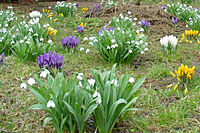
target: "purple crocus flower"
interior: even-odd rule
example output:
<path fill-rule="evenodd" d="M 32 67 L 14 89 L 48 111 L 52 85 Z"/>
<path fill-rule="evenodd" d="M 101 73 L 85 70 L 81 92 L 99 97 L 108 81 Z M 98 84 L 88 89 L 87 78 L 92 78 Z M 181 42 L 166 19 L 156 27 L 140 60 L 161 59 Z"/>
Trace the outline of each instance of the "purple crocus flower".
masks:
<path fill-rule="evenodd" d="M 176 17 L 176 20 L 173 16 L 172 18 L 172 22 L 174 25 L 177 24 L 178 20 Z"/>
<path fill-rule="evenodd" d="M 76 3 L 76 7 L 79 7 L 79 5 L 80 4 Z"/>
<path fill-rule="evenodd" d="M 99 11 L 101 9 L 101 5 L 99 4 L 94 4 L 94 7 L 92 11 Z"/>
<path fill-rule="evenodd" d="M 5 58 L 4 51 L 1 55 L 0 64 L 4 61 L 4 56 Z"/>
<path fill-rule="evenodd" d="M 84 30 L 84 26 L 78 26 L 77 29 L 80 35 Z"/>
<path fill-rule="evenodd" d="M 150 22 L 147 21 L 143 19 L 141 21 L 141 25 L 143 28 L 148 27 L 146 28 L 150 28 Z"/>
<path fill-rule="evenodd" d="M 79 41 L 79 38 L 77 38 L 74 36 L 67 37 L 66 35 L 66 37 L 62 39 L 61 44 L 65 47 L 69 46 L 67 47 L 70 48 L 74 48 L 78 45 Z"/>
<path fill-rule="evenodd" d="M 43 53 L 45 54 L 41 55 L 37 58 L 37 62 L 40 68 L 44 68 L 45 67 L 47 69 L 56 68 L 60 70 L 62 68 L 63 56 L 62 54 L 59 59 L 59 55 L 55 52 L 52 54 L 50 50 L 48 53 Z"/>
<path fill-rule="evenodd" d="M 105 30 L 109 31 L 113 31 L 114 29 L 115 28 L 111 27 L 109 29 L 105 27 L 102 27 L 99 32 L 98 30 L 97 33 L 99 36 L 99 33 Z"/>

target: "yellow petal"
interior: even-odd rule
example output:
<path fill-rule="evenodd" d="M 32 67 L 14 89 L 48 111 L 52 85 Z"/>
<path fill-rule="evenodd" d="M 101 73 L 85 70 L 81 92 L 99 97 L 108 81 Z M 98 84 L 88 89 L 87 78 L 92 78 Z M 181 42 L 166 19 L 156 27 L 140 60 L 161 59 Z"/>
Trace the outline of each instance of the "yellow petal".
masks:
<path fill-rule="evenodd" d="M 177 89 L 178 85 L 179 84 L 175 84 L 174 87 L 174 91 Z"/>
<path fill-rule="evenodd" d="M 186 93 L 184 94 L 186 94 L 190 91 L 186 88 L 184 92 Z"/>

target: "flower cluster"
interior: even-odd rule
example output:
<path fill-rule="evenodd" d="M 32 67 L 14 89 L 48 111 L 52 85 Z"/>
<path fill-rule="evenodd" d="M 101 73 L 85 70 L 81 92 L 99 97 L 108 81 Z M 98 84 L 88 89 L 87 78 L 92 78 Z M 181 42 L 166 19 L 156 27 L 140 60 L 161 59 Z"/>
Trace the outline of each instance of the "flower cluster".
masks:
<path fill-rule="evenodd" d="M 191 80 L 194 76 L 195 66 L 194 66 L 191 68 L 190 68 L 186 65 L 181 64 L 181 67 L 178 68 L 178 72 L 176 69 L 175 71 L 176 75 L 172 72 L 170 70 L 170 74 L 175 78 L 178 80 L 178 84 L 175 84 L 174 86 L 174 90 L 176 90 L 179 85 L 182 85 L 185 89 L 185 93 L 186 93 L 188 92 L 187 85 Z M 170 85 L 169 87 L 171 87 Z"/>
<path fill-rule="evenodd" d="M 197 41 L 200 45 L 200 40 L 199 42 L 198 37 L 200 37 L 200 35 L 199 31 L 195 30 L 185 30 L 184 34 L 183 32 L 181 36 L 182 36 L 182 37 L 179 42 L 184 42 L 189 43 L 187 42 L 192 43 L 193 39 L 194 40 L 196 41 L 197 39 Z"/>
<path fill-rule="evenodd" d="M 92 11 L 99 11 L 102 7 L 102 5 L 100 4 L 94 4 L 94 9 L 93 7 Z"/>
<path fill-rule="evenodd" d="M 32 18 L 41 18 L 42 16 L 42 14 L 38 11 L 33 11 L 29 13 L 29 16 Z"/>
<path fill-rule="evenodd" d="M 48 35 L 52 36 L 50 35 L 56 35 L 58 31 L 56 30 L 58 29 L 55 29 L 50 26 L 48 29 Z"/>
<path fill-rule="evenodd" d="M 166 36 L 160 39 L 160 43 L 162 47 L 164 53 L 169 53 L 170 54 L 175 51 L 176 51 L 177 47 L 178 40 L 175 36 L 171 35 L 167 36 L 166 34 Z"/>
<path fill-rule="evenodd" d="M 89 11 L 89 8 L 82 8 L 83 13 L 84 12 Z"/>
<path fill-rule="evenodd" d="M 37 58 L 37 62 L 39 66 L 41 69 L 44 68 L 52 70 L 50 69 L 55 68 L 56 68 L 60 70 L 62 68 L 63 60 L 63 55 L 61 54 L 60 58 L 59 56 L 55 51 L 53 54 L 49 51 L 48 53 L 43 53 L 45 54 L 41 55 Z"/>
<path fill-rule="evenodd" d="M 140 25 L 142 26 L 142 29 L 143 27 L 146 33 L 149 31 L 150 27 L 150 22 L 147 21 L 143 19 L 140 21 Z"/>
<path fill-rule="evenodd" d="M 99 34 L 100 33 L 105 30 L 109 32 L 110 31 L 114 31 L 114 28 L 113 27 L 107 28 L 108 27 L 103 27 L 99 30 L 101 31 L 97 31 L 98 36 Z"/>
<path fill-rule="evenodd" d="M 56 5 L 55 4 L 55 9 L 58 16 L 61 12 L 62 13 L 64 17 L 68 17 L 71 18 L 73 14 L 77 9 L 77 4 L 75 3 L 71 4 L 73 3 L 67 3 L 63 1 L 61 2 L 58 1 Z"/>
<path fill-rule="evenodd" d="M 62 39 L 61 44 L 66 48 L 67 46 L 68 50 L 72 48 L 72 49 L 76 47 L 77 46 L 79 42 L 79 38 L 77 38 L 74 36 L 69 36 L 71 37 L 66 36 L 66 37 Z"/>
<path fill-rule="evenodd" d="M 1 55 L 0 64 L 4 61 L 4 56 L 5 56 L 3 52 Z"/>
<path fill-rule="evenodd" d="M 77 29 L 79 33 L 80 34 L 85 31 L 87 31 L 83 29 L 85 28 L 87 24 L 85 23 L 86 24 L 81 23 L 77 28 Z"/>

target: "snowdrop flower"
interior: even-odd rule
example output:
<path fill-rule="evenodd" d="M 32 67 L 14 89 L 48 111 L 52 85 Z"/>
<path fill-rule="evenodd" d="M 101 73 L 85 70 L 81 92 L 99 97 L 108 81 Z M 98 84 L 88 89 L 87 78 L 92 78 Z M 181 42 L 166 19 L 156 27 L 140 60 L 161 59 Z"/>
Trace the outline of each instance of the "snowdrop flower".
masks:
<path fill-rule="evenodd" d="M 133 20 L 137 21 L 135 20 L 137 20 L 136 16 Z"/>
<path fill-rule="evenodd" d="M 118 47 L 118 44 L 115 44 L 115 47 Z"/>
<path fill-rule="evenodd" d="M 148 50 L 147 46 L 144 50 L 144 51 L 148 51 Z"/>
<path fill-rule="evenodd" d="M 138 30 L 136 30 L 136 33 L 140 33 L 140 31 Z"/>
<path fill-rule="evenodd" d="M 86 49 L 86 54 L 89 52 L 91 51 L 88 49 Z"/>
<path fill-rule="evenodd" d="M 115 79 L 114 78 L 111 82 L 111 84 L 115 84 L 113 85 L 117 86 L 117 80 Z"/>
<path fill-rule="evenodd" d="M 33 32 L 33 31 L 32 27 L 30 30 L 29 28 L 29 32 Z"/>
<path fill-rule="evenodd" d="M 38 34 L 36 33 L 32 36 L 38 36 Z"/>
<path fill-rule="evenodd" d="M 116 22 L 119 22 L 119 19 L 117 19 Z"/>
<path fill-rule="evenodd" d="M 89 42 L 90 45 L 93 45 L 93 42 Z"/>
<path fill-rule="evenodd" d="M 139 43 L 142 44 L 143 44 L 143 40 L 140 40 Z"/>
<path fill-rule="evenodd" d="M 101 97 L 100 93 L 97 91 L 95 91 L 93 95 L 93 98 L 97 97 Z"/>
<path fill-rule="evenodd" d="M 142 28 L 141 27 L 140 32 L 143 32 L 145 30 Z"/>
<path fill-rule="evenodd" d="M 53 44 L 53 41 L 52 40 L 48 40 L 49 45 L 50 44 Z"/>
<path fill-rule="evenodd" d="M 123 34 L 126 32 L 122 31 L 122 35 Z"/>
<path fill-rule="evenodd" d="M 33 85 L 36 83 L 34 78 L 31 78 L 28 80 L 28 84 L 32 86 Z"/>
<path fill-rule="evenodd" d="M 131 33 L 129 36 L 130 37 L 132 37 Z"/>
<path fill-rule="evenodd" d="M 131 50 L 129 50 L 129 53 L 133 53 L 133 51 Z"/>
<path fill-rule="evenodd" d="M 40 77 L 46 78 L 49 73 L 50 75 L 50 72 L 46 69 L 40 73 Z"/>
<path fill-rule="evenodd" d="M 55 108 L 55 103 L 51 100 L 49 100 L 47 104 L 47 107 L 50 108 L 50 107 Z"/>
<path fill-rule="evenodd" d="M 11 43 L 12 44 L 16 43 L 12 40 Z"/>
<path fill-rule="evenodd" d="M 8 24 L 5 24 L 5 27 L 8 27 Z"/>
<path fill-rule="evenodd" d="M 6 7 L 9 9 L 13 9 L 13 7 L 11 6 Z"/>
<path fill-rule="evenodd" d="M 111 42 L 114 43 L 117 41 L 114 39 L 112 39 Z"/>
<path fill-rule="evenodd" d="M 94 39 L 93 42 L 98 42 L 98 40 L 96 39 Z"/>
<path fill-rule="evenodd" d="M 27 87 L 26 83 L 21 83 L 20 86 L 20 88 L 22 88 L 26 89 Z"/>
<path fill-rule="evenodd" d="M 30 44 L 30 41 L 28 40 L 24 43 L 29 44 Z"/>
<path fill-rule="evenodd" d="M 24 41 L 25 40 L 20 40 L 20 43 L 23 43 Z"/>
<path fill-rule="evenodd" d="M 141 51 L 142 56 L 144 54 L 146 53 L 143 51 Z"/>
<path fill-rule="evenodd" d="M 85 36 L 83 40 L 86 41 L 89 39 L 86 37 Z"/>
<path fill-rule="evenodd" d="M 135 80 L 132 76 L 131 78 L 130 76 L 129 81 L 132 85 L 133 82 L 135 82 Z"/>
<path fill-rule="evenodd" d="M 89 84 L 93 87 L 95 83 L 95 80 L 93 79 L 88 79 Z"/>
<path fill-rule="evenodd" d="M 78 86 L 81 87 L 82 87 L 82 84 L 80 80 Z"/>
<path fill-rule="evenodd" d="M 96 104 L 101 104 L 102 101 L 101 98 L 98 98 L 96 102 Z"/>
<path fill-rule="evenodd" d="M 83 73 L 79 73 L 77 76 L 78 81 L 79 80 L 82 80 L 83 78 L 82 79 Z"/>
<path fill-rule="evenodd" d="M 131 11 L 128 11 L 128 14 L 131 15 Z"/>
<path fill-rule="evenodd" d="M 43 15 L 39 12 L 37 11 L 33 11 L 29 13 L 29 16 L 32 18 L 41 18 L 42 16 Z"/>
<path fill-rule="evenodd" d="M 25 41 L 27 38 L 27 36 L 25 36 L 24 39 Z"/>
<path fill-rule="evenodd" d="M 119 27 L 116 29 L 120 31 L 120 27 Z"/>
<path fill-rule="evenodd" d="M 85 49 L 82 47 L 81 46 L 80 51 L 83 51 Z"/>
<path fill-rule="evenodd" d="M 93 40 L 97 38 L 93 36 L 94 37 L 89 37 L 89 40 Z"/>
<path fill-rule="evenodd" d="M 112 47 L 108 46 L 107 45 L 107 49 L 110 49 Z"/>
<path fill-rule="evenodd" d="M 133 40 L 131 41 L 132 45 L 135 41 Z"/>
<path fill-rule="evenodd" d="M 41 37 L 40 40 L 41 42 L 44 41 L 44 38 Z"/>

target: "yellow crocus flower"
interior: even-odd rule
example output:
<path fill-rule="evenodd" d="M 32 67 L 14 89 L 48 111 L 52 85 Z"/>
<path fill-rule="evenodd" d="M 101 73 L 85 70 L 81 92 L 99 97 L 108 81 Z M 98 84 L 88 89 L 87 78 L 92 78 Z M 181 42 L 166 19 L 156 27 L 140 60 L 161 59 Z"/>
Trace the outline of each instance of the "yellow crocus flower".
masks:
<path fill-rule="evenodd" d="M 181 81 L 181 80 L 178 76 L 177 79 L 180 83 Z"/>
<path fill-rule="evenodd" d="M 176 78 L 176 75 L 172 72 L 170 70 L 170 74 L 174 77 Z"/>
<path fill-rule="evenodd" d="M 186 40 L 186 44 L 187 43 L 190 41 Z"/>
<path fill-rule="evenodd" d="M 57 18 L 53 20 L 55 23 L 58 19 Z"/>
<path fill-rule="evenodd" d="M 191 76 L 188 72 L 187 77 L 187 78 L 191 80 Z"/>
<path fill-rule="evenodd" d="M 186 94 L 190 91 L 186 88 L 184 92 L 186 93 L 184 94 Z"/>
<path fill-rule="evenodd" d="M 169 88 L 170 88 L 174 85 L 172 84 L 171 84 L 166 87 Z"/>
<path fill-rule="evenodd" d="M 190 39 L 190 44 L 192 44 L 192 41 Z"/>
<path fill-rule="evenodd" d="M 178 86 L 178 84 L 175 84 L 174 86 L 174 90 L 175 92 Z"/>

